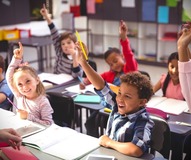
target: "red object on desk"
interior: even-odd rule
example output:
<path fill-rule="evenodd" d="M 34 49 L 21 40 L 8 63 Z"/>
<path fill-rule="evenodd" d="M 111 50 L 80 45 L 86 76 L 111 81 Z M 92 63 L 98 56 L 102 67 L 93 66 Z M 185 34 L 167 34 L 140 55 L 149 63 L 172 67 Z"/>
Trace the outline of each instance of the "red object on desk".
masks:
<path fill-rule="evenodd" d="M 0 142 L 0 149 L 1 147 L 5 147 L 9 146 L 9 144 L 5 142 Z"/>
<path fill-rule="evenodd" d="M 166 120 L 167 119 L 169 118 L 169 115 L 165 112 L 161 110 L 154 108 L 146 107 L 147 112 L 156 116 L 162 117 L 161 118 Z"/>
<path fill-rule="evenodd" d="M 1 156 L 3 159 L 6 158 L 10 160 L 38 160 L 38 158 L 31 153 L 26 147 L 22 146 L 20 146 L 20 150 L 12 148 L 11 146 L 7 147 L 2 147 L 1 150 L 2 151 Z"/>

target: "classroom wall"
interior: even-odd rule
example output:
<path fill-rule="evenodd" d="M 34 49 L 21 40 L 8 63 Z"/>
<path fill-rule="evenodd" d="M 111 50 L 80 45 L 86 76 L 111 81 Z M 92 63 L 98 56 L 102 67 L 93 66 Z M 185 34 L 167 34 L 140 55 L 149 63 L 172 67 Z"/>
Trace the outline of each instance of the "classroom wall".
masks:
<path fill-rule="evenodd" d="M 0 30 L 5 29 L 13 29 L 17 28 L 22 29 L 30 29 L 31 31 L 31 35 L 39 36 L 50 35 L 50 32 L 46 21 L 32 21 L 28 23 L 17 24 L 11 25 L 0 26 Z M 54 17 L 53 21 L 59 30 L 60 29 L 62 28 L 62 24 L 61 13 L 64 12 L 69 12 L 70 10 L 70 6 L 69 1 L 65 0 L 69 3 L 62 3 L 62 0 L 53 0 L 53 17 Z M 37 58 L 37 53 L 35 48 L 28 47 L 24 47 L 24 61 L 35 61 Z M 81 28 L 86 28 L 87 26 L 87 18 L 85 17 L 78 17 L 74 19 L 75 23 L 75 26 L 77 26 Z M 87 42 L 87 37 L 86 33 L 82 32 L 84 33 L 80 33 L 82 41 L 84 41 L 86 44 Z M 53 57 L 51 65 L 52 64 L 54 63 L 54 59 L 55 53 L 53 46 L 51 48 L 51 57 Z M 31 63 L 31 66 L 35 68 L 36 69 L 38 69 L 38 64 L 36 63 Z"/>

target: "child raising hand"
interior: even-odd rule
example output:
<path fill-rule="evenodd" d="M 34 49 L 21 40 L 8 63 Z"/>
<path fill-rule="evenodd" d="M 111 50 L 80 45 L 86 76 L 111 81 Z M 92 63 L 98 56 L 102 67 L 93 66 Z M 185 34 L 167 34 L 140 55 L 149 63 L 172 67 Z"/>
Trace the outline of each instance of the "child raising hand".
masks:
<path fill-rule="evenodd" d="M 96 72 L 90 66 L 85 59 L 83 54 L 81 51 L 79 44 L 77 44 L 77 48 L 79 49 L 78 58 L 79 63 L 82 67 L 87 77 L 93 85 L 97 94 L 101 97 L 106 99 L 107 103 L 109 103 L 112 107 L 112 111 L 109 117 L 106 130 L 106 135 L 102 135 L 99 139 L 100 145 L 105 147 L 114 149 L 121 153 L 131 156 L 138 157 L 142 155 L 147 152 L 151 139 L 151 131 L 154 125 L 153 121 L 150 118 L 145 108 L 146 103 L 148 102 L 152 95 L 153 91 L 151 83 L 147 77 L 138 72 L 131 72 L 124 74 L 120 77 L 121 82 L 117 96 L 112 90 L 111 90 L 106 81 Z"/>
<path fill-rule="evenodd" d="M 19 41 L 19 48 L 15 49 L 13 53 L 14 53 L 11 62 L 8 67 L 6 74 L 7 82 L 15 97 L 17 102 L 18 109 L 18 113 L 19 113 L 21 118 L 23 119 L 27 119 L 44 125 L 49 125 L 53 123 L 52 116 L 53 110 L 46 96 L 45 95 L 45 89 L 36 72 L 36 70 L 29 66 L 21 63 L 23 58 L 23 47 L 21 43 Z"/>
<path fill-rule="evenodd" d="M 75 44 L 77 40 L 77 39 L 74 33 L 73 32 L 69 32 L 67 31 L 61 34 L 58 31 L 58 30 L 50 17 L 46 8 L 45 4 L 44 4 L 40 11 L 41 14 L 45 19 L 46 20 L 51 33 L 51 36 L 53 43 L 55 49 L 56 57 L 54 68 L 54 73 L 57 74 L 64 73 L 72 75 L 75 78 L 79 76 L 82 77 L 83 72 L 76 60 L 76 51 Z M 62 23 L 66 23 L 68 22 L 64 22 Z"/>

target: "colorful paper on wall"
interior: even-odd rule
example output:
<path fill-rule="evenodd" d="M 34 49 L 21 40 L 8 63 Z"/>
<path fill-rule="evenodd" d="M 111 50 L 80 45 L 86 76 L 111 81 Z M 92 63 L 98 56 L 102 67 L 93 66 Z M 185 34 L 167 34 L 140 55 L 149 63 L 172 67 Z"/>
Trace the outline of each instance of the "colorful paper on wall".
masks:
<path fill-rule="evenodd" d="M 135 6 L 135 0 L 121 0 L 121 6 L 124 7 L 129 7 L 134 8 Z"/>
<path fill-rule="evenodd" d="M 74 14 L 74 17 L 77 17 L 81 15 L 80 12 L 80 6 L 76 5 L 78 6 L 70 6 L 70 12 Z"/>
<path fill-rule="evenodd" d="M 156 0 L 143 0 L 142 3 L 142 20 L 145 21 L 156 21 Z"/>
<path fill-rule="evenodd" d="M 167 6 L 159 6 L 158 9 L 158 22 L 161 23 L 169 23 L 169 7 Z"/>
<path fill-rule="evenodd" d="M 177 0 L 166 0 L 166 5 L 170 7 L 177 7 Z"/>
<path fill-rule="evenodd" d="M 87 13 L 90 14 L 95 14 L 96 13 L 95 6 L 95 0 L 87 0 L 86 6 L 87 8 Z"/>
<path fill-rule="evenodd" d="M 95 0 L 96 3 L 103 3 L 103 0 Z"/>
<path fill-rule="evenodd" d="M 191 7 L 190 9 L 191 4 L 191 0 L 184 0 L 183 3 L 182 19 L 183 22 L 191 21 Z"/>

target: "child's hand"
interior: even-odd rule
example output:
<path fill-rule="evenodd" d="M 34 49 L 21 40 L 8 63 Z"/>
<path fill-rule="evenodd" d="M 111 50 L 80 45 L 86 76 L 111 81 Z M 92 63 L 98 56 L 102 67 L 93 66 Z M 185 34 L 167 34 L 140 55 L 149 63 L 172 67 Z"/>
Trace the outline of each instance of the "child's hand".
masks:
<path fill-rule="evenodd" d="M 76 47 L 78 51 L 77 55 L 77 59 L 78 63 L 86 61 L 86 59 L 81 47 L 80 42 L 76 42 Z M 87 52 L 88 54 L 88 50 L 85 44 L 82 42 L 83 47 L 85 51 L 86 55 L 88 55 Z"/>
<path fill-rule="evenodd" d="M 111 139 L 106 135 L 102 135 L 99 139 L 99 144 L 102 146 L 109 148 L 110 146 Z"/>
<path fill-rule="evenodd" d="M 19 109 L 18 112 L 19 115 L 21 119 L 27 119 L 28 115 L 28 112 L 24 110 Z"/>
<path fill-rule="evenodd" d="M 125 40 L 127 37 L 128 32 L 128 28 L 126 24 L 123 20 L 120 21 L 119 32 L 120 38 L 123 40 Z"/>
<path fill-rule="evenodd" d="M 80 83 L 79 86 L 80 90 L 83 90 L 87 87 L 82 83 Z"/>
<path fill-rule="evenodd" d="M 191 43 L 191 28 L 183 28 L 181 32 L 182 32 L 180 37 L 179 38 L 177 42 L 179 48 L 180 47 L 188 47 L 189 43 Z"/>
<path fill-rule="evenodd" d="M 17 48 L 13 51 L 14 55 L 15 58 L 18 59 L 22 59 L 23 55 L 23 47 L 21 43 L 22 42 L 17 43 L 19 44 L 19 48 Z"/>
<path fill-rule="evenodd" d="M 40 12 L 42 16 L 46 18 L 47 16 L 48 18 L 48 10 L 46 8 L 45 4 L 43 4 L 43 8 L 41 8 Z"/>

